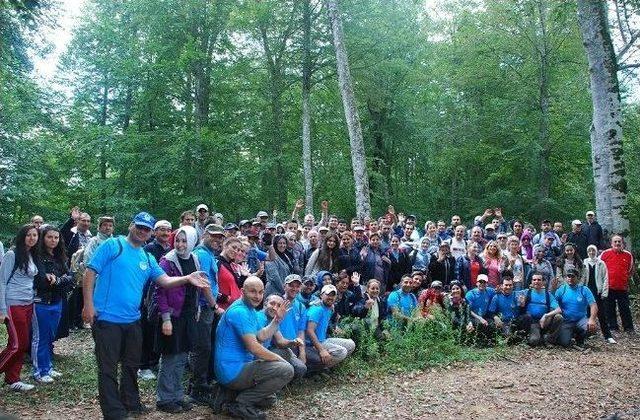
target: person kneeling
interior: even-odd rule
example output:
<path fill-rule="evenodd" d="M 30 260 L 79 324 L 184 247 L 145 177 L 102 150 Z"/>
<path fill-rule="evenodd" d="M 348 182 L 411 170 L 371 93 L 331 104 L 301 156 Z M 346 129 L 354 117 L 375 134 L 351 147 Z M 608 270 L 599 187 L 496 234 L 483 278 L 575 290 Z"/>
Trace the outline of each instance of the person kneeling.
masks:
<path fill-rule="evenodd" d="M 582 284 L 578 284 L 577 270 L 573 269 L 568 269 L 566 275 L 567 282 L 559 287 L 555 294 L 556 299 L 562 311 L 564 318 L 559 330 L 557 344 L 564 347 L 570 347 L 572 338 L 575 338 L 577 346 L 582 347 L 587 336 L 595 332 L 596 328 L 596 322 L 598 310 L 596 301 L 590 289 Z M 590 316 L 587 318 L 587 307 L 590 311 Z"/>
<path fill-rule="evenodd" d="M 506 338 L 513 341 L 519 337 L 524 338 L 530 331 L 532 319 L 530 315 L 525 313 L 519 314 L 517 294 L 513 291 L 514 285 L 513 278 L 504 276 L 502 281 L 501 292 L 494 295 L 489 306 L 489 311 L 493 316 L 493 321 L 497 330 Z"/>
<path fill-rule="evenodd" d="M 335 366 L 355 351 L 355 344 L 353 340 L 334 337 L 327 338 L 327 333 L 337 294 L 337 290 L 335 286 L 331 285 L 326 285 L 322 287 L 320 295 L 321 302 L 315 305 L 310 306 L 307 313 L 307 327 L 306 331 L 307 347 L 307 367 L 309 372 L 317 371 Z"/>
<path fill-rule="evenodd" d="M 264 285 L 258 277 L 252 276 L 246 279 L 242 288 L 242 298 L 234 302 L 226 311 L 221 318 L 216 331 L 214 363 L 216 377 L 219 385 L 229 392 L 222 392 L 225 396 L 225 400 L 215 406 L 215 412 L 223 411 L 237 417 L 261 419 L 266 417 L 262 409 L 271 407 L 276 401 L 275 394 L 292 380 L 294 373 L 293 367 L 281 357 L 265 348 L 258 340 L 258 334 L 264 339 L 261 333 L 256 308 L 262 303 L 264 292 Z M 278 318 L 276 325 L 282 319 Z"/>

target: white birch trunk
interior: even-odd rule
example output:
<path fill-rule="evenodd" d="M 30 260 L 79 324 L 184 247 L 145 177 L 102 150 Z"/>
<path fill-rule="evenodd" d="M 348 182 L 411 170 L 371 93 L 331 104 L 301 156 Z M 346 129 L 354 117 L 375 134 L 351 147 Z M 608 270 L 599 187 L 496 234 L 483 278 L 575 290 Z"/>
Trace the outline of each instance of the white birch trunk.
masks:
<path fill-rule="evenodd" d="M 621 105 L 617 73 L 618 67 L 608 25 L 606 0 L 578 0 L 578 21 L 589 65 L 590 80 L 593 108 L 593 119 L 590 133 L 597 216 L 603 228 L 611 234 L 620 234 L 625 238 L 628 248 L 631 248 L 631 239 L 629 235 L 629 221 L 625 212 L 627 187 L 623 154 L 621 114 Z"/>
<path fill-rule="evenodd" d="M 338 79 L 349 134 L 355 189 L 356 212 L 359 218 L 370 217 L 371 210 L 369 185 L 366 164 L 365 148 L 356 103 L 346 50 L 342 25 L 339 13 L 337 0 L 326 0 L 330 22 L 332 27 L 334 46 L 336 54 Z"/>

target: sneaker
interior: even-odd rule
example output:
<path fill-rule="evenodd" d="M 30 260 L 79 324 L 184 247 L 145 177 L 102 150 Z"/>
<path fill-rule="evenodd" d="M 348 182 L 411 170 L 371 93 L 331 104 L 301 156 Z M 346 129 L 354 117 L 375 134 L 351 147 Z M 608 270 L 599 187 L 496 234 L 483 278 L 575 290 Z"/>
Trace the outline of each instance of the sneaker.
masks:
<path fill-rule="evenodd" d="M 182 408 L 183 411 L 189 411 L 193 409 L 193 403 L 187 399 L 183 400 L 176 403 Z"/>
<path fill-rule="evenodd" d="M 157 403 L 156 406 L 158 410 L 168 413 L 175 414 L 181 413 L 184 411 L 183 410 L 182 406 L 177 403 L 171 402 L 167 403 Z"/>
<path fill-rule="evenodd" d="M 606 342 L 609 344 L 617 344 L 617 341 L 612 337 L 610 337 L 606 339 Z"/>
<path fill-rule="evenodd" d="M 49 384 L 54 382 L 54 379 L 49 375 L 45 375 L 40 377 L 35 378 L 35 379 L 38 383 L 45 384 Z"/>
<path fill-rule="evenodd" d="M 9 385 L 10 389 L 14 391 L 21 392 L 27 392 L 32 390 L 36 387 L 34 385 L 23 383 L 25 382 L 18 381 Z"/>
<path fill-rule="evenodd" d="M 267 418 L 264 412 L 252 406 L 236 403 L 230 403 L 225 405 L 225 409 L 231 416 L 249 420 L 262 420 Z"/>
<path fill-rule="evenodd" d="M 137 374 L 139 379 L 144 380 L 152 380 L 156 379 L 156 375 L 149 369 L 140 369 Z"/>
<path fill-rule="evenodd" d="M 58 371 L 52 370 L 49 372 L 49 376 L 53 378 L 53 379 L 57 379 L 62 377 L 64 375 Z"/>

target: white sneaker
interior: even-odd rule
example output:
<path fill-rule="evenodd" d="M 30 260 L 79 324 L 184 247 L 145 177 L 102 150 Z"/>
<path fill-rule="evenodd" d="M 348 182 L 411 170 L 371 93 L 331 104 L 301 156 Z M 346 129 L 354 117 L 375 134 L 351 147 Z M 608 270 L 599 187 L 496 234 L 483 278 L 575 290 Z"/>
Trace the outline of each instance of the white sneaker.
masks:
<path fill-rule="evenodd" d="M 617 341 L 612 337 L 610 337 L 606 339 L 607 343 L 610 344 L 617 344 Z"/>
<path fill-rule="evenodd" d="M 42 384 L 49 384 L 54 382 L 54 380 L 51 376 L 47 375 L 45 375 L 34 379 L 38 382 Z"/>
<path fill-rule="evenodd" d="M 156 375 L 149 369 L 138 370 L 138 378 L 142 380 L 152 380 L 156 379 Z"/>
<path fill-rule="evenodd" d="M 48 377 L 49 376 L 54 379 L 60 378 L 64 375 L 63 374 L 59 372 L 52 369 L 49 373 Z"/>
<path fill-rule="evenodd" d="M 24 383 L 20 381 L 10 384 L 10 389 L 19 392 L 27 392 L 33 390 L 35 386 L 33 385 Z"/>

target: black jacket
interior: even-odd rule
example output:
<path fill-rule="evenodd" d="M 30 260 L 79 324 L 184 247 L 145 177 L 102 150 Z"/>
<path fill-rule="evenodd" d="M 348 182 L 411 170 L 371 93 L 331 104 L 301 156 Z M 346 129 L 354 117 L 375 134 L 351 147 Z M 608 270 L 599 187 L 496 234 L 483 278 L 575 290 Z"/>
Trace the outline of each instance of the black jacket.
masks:
<path fill-rule="evenodd" d="M 48 255 L 39 258 L 36 264 L 38 268 L 38 272 L 34 279 L 35 297 L 35 302 L 46 304 L 53 304 L 58 303 L 61 299 L 66 298 L 67 293 L 75 287 L 75 280 L 73 274 L 69 271 L 66 263 L 61 263 Z M 51 284 L 45 274 L 53 274 L 56 278 L 56 282 Z"/>

